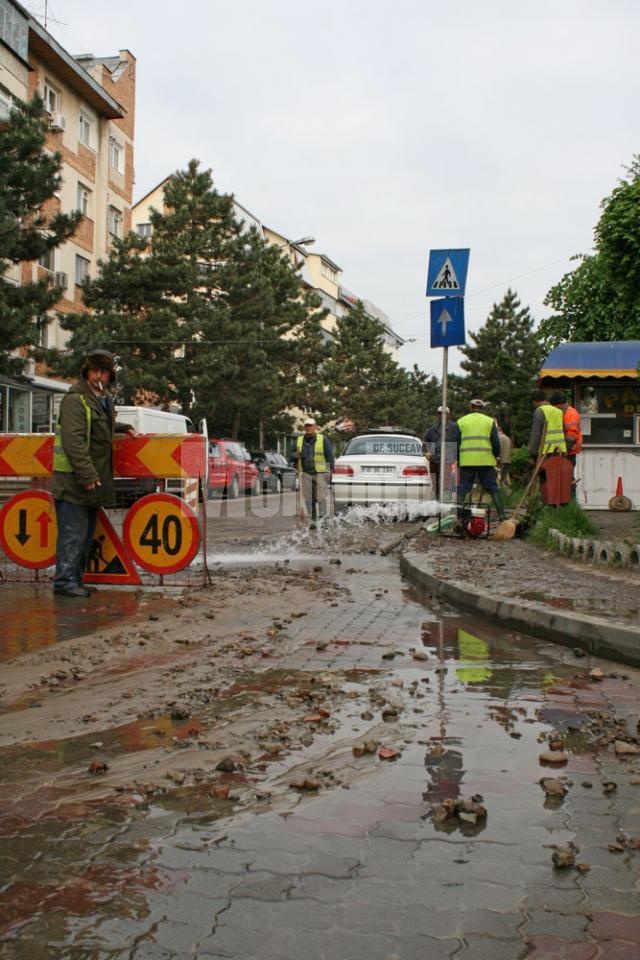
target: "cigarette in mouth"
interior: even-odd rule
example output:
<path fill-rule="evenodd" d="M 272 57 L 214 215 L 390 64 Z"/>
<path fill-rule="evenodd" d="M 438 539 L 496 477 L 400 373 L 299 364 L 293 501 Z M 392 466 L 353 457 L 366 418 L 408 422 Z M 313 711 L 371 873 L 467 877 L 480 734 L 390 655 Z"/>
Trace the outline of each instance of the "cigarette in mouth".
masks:
<path fill-rule="evenodd" d="M 101 381 L 99 379 L 97 382 L 97 389 L 99 392 L 103 392 L 103 386 Z"/>

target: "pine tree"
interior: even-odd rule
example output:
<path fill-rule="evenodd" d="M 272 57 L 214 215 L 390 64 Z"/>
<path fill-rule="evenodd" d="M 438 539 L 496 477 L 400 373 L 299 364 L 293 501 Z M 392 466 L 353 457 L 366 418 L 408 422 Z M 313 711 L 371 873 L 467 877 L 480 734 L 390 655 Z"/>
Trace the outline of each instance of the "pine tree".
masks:
<path fill-rule="evenodd" d="M 544 356 L 541 340 L 533 327 L 533 321 L 528 307 L 523 308 L 515 292 L 508 289 L 502 301 L 494 305 L 485 323 L 477 333 L 469 335 L 472 342 L 460 348 L 464 356 L 460 366 L 466 373 L 465 377 L 451 377 L 452 403 L 458 416 L 467 411 L 469 400 L 475 397 L 483 399 L 489 406 L 489 414 L 496 416 L 516 443 L 523 443 L 528 435 L 532 414 L 531 397 Z"/>
<path fill-rule="evenodd" d="M 194 159 L 186 170 L 174 174 L 164 187 L 165 212 L 151 211 L 152 242 L 149 250 L 145 241 L 133 234 L 115 243 L 97 278 L 84 284 L 84 302 L 94 313 L 67 317 L 61 322 L 72 331 L 71 354 L 64 363 L 74 366 L 90 344 L 110 348 L 119 358 L 121 399 L 133 403 L 151 395 L 166 406 L 173 400 L 195 421 L 206 415 L 212 433 L 237 437 L 240 431 L 258 437 L 260 425 L 268 431 L 287 419 L 286 410 L 300 402 L 304 372 L 324 359 L 319 322 L 322 315 L 314 295 L 304 290 L 298 274 L 276 246 L 268 246 L 255 229 L 248 230 L 233 218 L 233 197 L 216 192 L 210 171 L 202 171 Z"/>
<path fill-rule="evenodd" d="M 63 292 L 46 279 L 15 284 L 6 277 L 11 268 L 29 262 L 34 264 L 49 251 L 56 248 L 73 234 L 80 220 L 80 214 L 65 215 L 58 211 L 54 194 L 60 185 L 61 154 L 45 152 L 48 125 L 44 115 L 42 98 L 35 96 L 29 103 L 17 105 L 11 112 L 8 120 L 0 125 L 0 316 L 2 335 L 0 346 L 0 373 L 17 374 L 21 372 L 30 350 L 36 343 L 36 318 L 52 308 Z"/>
<path fill-rule="evenodd" d="M 384 425 L 404 427 L 415 415 L 415 397 L 422 387 L 422 381 L 413 374 L 413 379 L 384 349 L 383 328 L 380 322 L 367 315 L 360 300 L 349 313 L 339 318 L 334 329 L 331 356 L 325 367 L 324 374 L 333 400 L 332 417 L 352 419 L 358 432 Z"/>

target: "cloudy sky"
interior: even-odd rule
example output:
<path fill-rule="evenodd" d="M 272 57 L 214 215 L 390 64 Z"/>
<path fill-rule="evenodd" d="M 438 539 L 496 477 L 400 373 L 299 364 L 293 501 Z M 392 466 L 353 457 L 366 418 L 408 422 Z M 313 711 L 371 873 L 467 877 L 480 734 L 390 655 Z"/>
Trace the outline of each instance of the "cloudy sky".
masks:
<path fill-rule="evenodd" d="M 467 329 L 479 327 L 510 284 L 539 321 L 545 315 L 544 294 L 571 266 L 569 256 L 590 250 L 600 200 L 609 193 L 640 144 L 638 133 L 640 5 L 636 0 L 537 0 L 536 4 L 501 0 L 441 2 L 434 0 L 324 0 L 320 5 L 291 0 L 182 0 L 109 0 L 49 0 L 49 29 L 70 52 L 105 56 L 127 47 L 138 59 L 135 197 L 140 197 L 166 175 L 196 157 L 213 170 L 218 188 L 232 193 L 265 222 L 293 239 L 310 234 L 318 238 L 314 250 L 327 254 L 343 268 L 343 285 L 383 308 L 402 337 L 417 339 L 402 349 L 401 362 L 439 372 L 442 352 L 429 350 L 425 279 L 429 248 L 471 247 L 466 304 Z M 46 0 L 22 0 L 35 14 L 43 14 Z"/>

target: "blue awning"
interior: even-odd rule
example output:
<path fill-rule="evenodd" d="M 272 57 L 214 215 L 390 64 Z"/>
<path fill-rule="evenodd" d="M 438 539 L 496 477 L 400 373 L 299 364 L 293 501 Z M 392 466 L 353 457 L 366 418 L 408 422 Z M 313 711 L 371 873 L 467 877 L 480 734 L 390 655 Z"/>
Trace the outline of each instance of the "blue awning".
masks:
<path fill-rule="evenodd" d="M 564 378 L 587 377 L 617 378 L 628 377 L 637 378 L 640 361 L 640 341 L 635 340 L 628 341 L 564 343 L 555 348 L 546 360 L 539 374 L 540 378 Z"/>

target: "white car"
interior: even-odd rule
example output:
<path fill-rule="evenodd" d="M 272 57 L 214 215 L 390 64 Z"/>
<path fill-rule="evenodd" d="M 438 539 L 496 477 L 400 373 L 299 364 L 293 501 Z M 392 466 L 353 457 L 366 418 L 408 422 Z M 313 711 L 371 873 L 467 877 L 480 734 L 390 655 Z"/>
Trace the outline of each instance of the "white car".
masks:
<path fill-rule="evenodd" d="M 350 506 L 410 502 L 433 499 L 433 490 L 428 466 L 422 451 L 422 442 L 417 436 L 401 433 L 370 433 L 355 437 L 349 441 L 341 456 L 337 459 L 331 481 L 336 514 L 342 512 Z"/>

